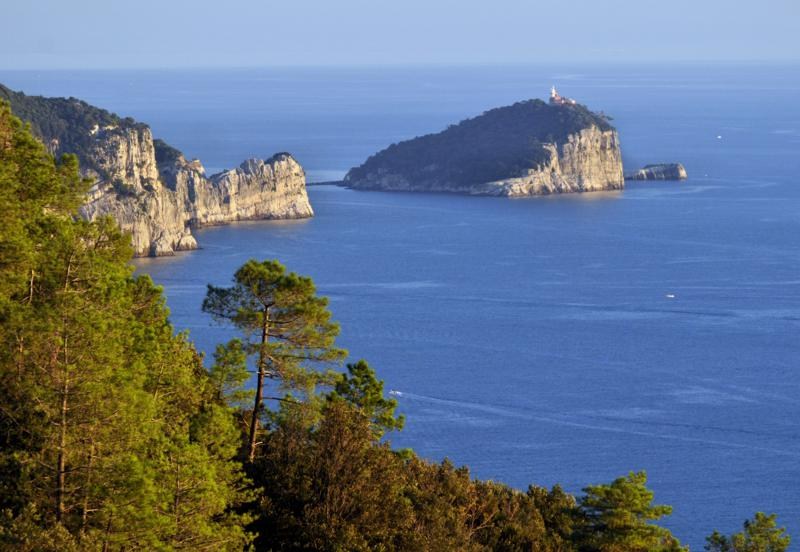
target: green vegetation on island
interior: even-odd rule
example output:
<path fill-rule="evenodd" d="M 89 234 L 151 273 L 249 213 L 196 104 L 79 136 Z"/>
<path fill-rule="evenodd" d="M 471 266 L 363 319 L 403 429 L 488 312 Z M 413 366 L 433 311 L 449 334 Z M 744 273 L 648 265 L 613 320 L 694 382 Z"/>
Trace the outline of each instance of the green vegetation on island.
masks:
<path fill-rule="evenodd" d="M 22 120 L 28 122 L 34 135 L 44 142 L 51 152 L 68 152 L 76 155 L 85 163 L 93 157 L 90 153 L 96 141 L 97 134 L 110 129 L 144 129 L 148 127 L 128 117 L 124 118 L 75 98 L 48 98 L 40 96 L 30 96 L 23 93 L 14 91 L 0 84 L 0 101 L 8 102 L 13 113 Z M 104 176 L 104 169 L 97 165 L 87 167 Z"/>
<path fill-rule="evenodd" d="M 608 484 L 588 486 L 578 498 L 558 488 L 531 486 L 523 492 L 495 482 L 472 479 L 467 468 L 423 460 L 408 450 L 394 450 L 387 437 L 404 425 L 395 400 L 383 397 L 383 384 L 365 360 L 347 364 L 345 374 L 335 370 L 345 355 L 334 343 L 338 331 L 324 298 L 318 296 L 311 280 L 287 271 L 278 261 L 250 261 L 236 272 L 231 287 L 208 287 L 204 309 L 240 330 L 242 336 L 219 346 L 208 369 L 186 334 L 173 331 L 161 290 L 147 277 L 132 273 L 130 241 L 109 218 L 87 223 L 76 215 L 88 183 L 80 178 L 74 155 L 55 160 L 5 104 L 0 108 L 0 305 L 0 550 L 30 551 L 241 550 L 355 550 L 617 552 L 675 551 L 684 549 L 670 532 L 657 524 L 672 508 L 655 504 L 644 473 L 632 473 Z M 736 535 L 711 534 L 706 549 L 716 552 L 783 552 L 790 543 L 774 517 L 759 513 Z M 247 387 L 253 371 L 257 374 L 256 390 Z"/>

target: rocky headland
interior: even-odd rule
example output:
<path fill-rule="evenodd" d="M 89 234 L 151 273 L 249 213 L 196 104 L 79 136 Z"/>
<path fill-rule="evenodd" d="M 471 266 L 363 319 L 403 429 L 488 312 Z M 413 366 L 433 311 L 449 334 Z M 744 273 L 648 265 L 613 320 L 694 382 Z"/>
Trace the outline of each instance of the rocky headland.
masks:
<path fill-rule="evenodd" d="M 90 220 L 108 215 L 113 217 L 124 231 L 130 232 L 135 253 L 139 256 L 172 255 L 175 251 L 194 249 L 198 246 L 192 232 L 192 228 L 249 219 L 293 219 L 314 216 L 306 191 L 304 169 L 287 153 L 277 154 L 265 160 L 249 158 L 237 168 L 208 176 L 199 160 L 186 160 L 180 151 L 159 140 L 154 140 L 149 126 L 129 118 L 123 118 L 73 98 L 48 98 L 25 95 L 0 85 L 0 100 L 8 100 L 14 113 L 26 122 L 54 156 L 72 152 L 78 156 L 83 174 L 94 181 L 80 214 Z"/>
<path fill-rule="evenodd" d="M 688 178 L 687 172 L 684 166 L 679 163 L 664 163 L 660 164 L 650 164 L 625 176 L 626 180 L 641 180 L 645 181 L 660 180 L 684 180 Z"/>
<path fill-rule="evenodd" d="M 394 144 L 370 157 L 360 166 L 349 170 L 344 181 L 345 186 L 361 190 L 447 192 L 497 196 L 523 196 L 622 189 L 624 185 L 622 162 L 617 132 L 603 115 L 595 114 L 580 104 L 566 102 L 554 103 L 551 98 L 550 104 L 540 100 L 529 100 L 488 111 L 477 117 L 465 120 L 440 132 Z"/>

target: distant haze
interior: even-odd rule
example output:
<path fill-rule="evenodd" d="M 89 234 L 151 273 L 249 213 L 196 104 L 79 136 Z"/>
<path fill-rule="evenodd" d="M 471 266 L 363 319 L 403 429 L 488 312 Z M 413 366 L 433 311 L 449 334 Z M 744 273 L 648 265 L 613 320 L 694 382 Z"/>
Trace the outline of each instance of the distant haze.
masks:
<path fill-rule="evenodd" d="M 127 1 L 95 0 L 5 0 L 3 7 L 3 31 L 0 35 L 0 69 L 218 67 L 281 65 L 339 65 L 608 62 L 641 62 L 741 60 L 790 61 L 800 60 L 800 3 L 795 0 L 765 0 L 746 2 L 726 0 L 554 0 L 546 2 L 531 0 L 252 0 L 139 0 Z"/>

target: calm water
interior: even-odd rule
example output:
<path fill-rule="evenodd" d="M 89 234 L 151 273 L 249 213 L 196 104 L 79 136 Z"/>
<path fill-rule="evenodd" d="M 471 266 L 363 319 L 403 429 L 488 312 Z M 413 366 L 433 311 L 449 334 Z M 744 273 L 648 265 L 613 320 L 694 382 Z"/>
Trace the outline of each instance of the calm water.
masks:
<path fill-rule="evenodd" d="M 547 94 L 550 84 L 615 118 L 628 168 L 649 162 L 682 161 L 691 175 L 686 183 L 634 184 L 621 193 L 513 200 L 436 195 L 355 192 L 328 186 L 310 188 L 315 219 L 288 223 L 247 223 L 198 231 L 201 251 L 136 264 L 165 287 L 175 326 L 187 329 L 205 351 L 232 335 L 199 312 L 206 283 L 223 284 L 247 258 L 279 258 L 293 270 L 313 276 L 343 327 L 340 343 L 356 358 L 367 358 L 399 397 L 409 424 L 393 441 L 435 460 L 445 456 L 470 465 L 476 475 L 519 486 L 560 483 L 572 491 L 639 469 L 647 470 L 658 501 L 676 506 L 667 525 L 697 551 L 711 529 L 734 530 L 756 510 L 774 511 L 800 541 L 800 181 L 800 72 L 798 67 L 621 67 L 280 70 L 173 72 L 0 73 L 0 82 L 33 94 L 72 95 L 152 124 L 154 132 L 213 170 L 234 165 L 247 156 L 293 151 L 314 180 L 332 179 L 390 142 L 434 130 L 490 107 Z"/>

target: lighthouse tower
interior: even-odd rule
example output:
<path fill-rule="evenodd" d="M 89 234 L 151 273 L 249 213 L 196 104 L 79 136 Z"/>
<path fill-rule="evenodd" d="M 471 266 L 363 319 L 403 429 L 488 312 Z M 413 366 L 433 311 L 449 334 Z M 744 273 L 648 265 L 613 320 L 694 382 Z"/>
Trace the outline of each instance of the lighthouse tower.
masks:
<path fill-rule="evenodd" d="M 555 86 L 552 86 L 550 96 L 549 103 L 552 105 L 576 105 L 576 100 L 569 98 L 560 96 L 557 91 Z"/>

